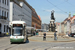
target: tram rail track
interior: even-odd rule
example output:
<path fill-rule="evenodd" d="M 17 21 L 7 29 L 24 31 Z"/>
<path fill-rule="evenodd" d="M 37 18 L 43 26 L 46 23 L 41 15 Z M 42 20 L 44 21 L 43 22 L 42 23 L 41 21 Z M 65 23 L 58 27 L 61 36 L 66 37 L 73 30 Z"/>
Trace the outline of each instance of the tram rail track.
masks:
<path fill-rule="evenodd" d="M 3 50 L 10 50 L 10 49 L 15 47 L 21 44 L 22 43 L 15 43 L 17 44 L 13 43 L 15 44 L 10 44 L 1 46 L 0 48 L 4 48 L 1 50 L 5 49 Z"/>
<path fill-rule="evenodd" d="M 16 46 L 21 45 L 19 44 L 16 45 L 5 48 L 5 50 L 8 50 L 15 47 Z"/>
<path fill-rule="evenodd" d="M 46 48 L 45 50 L 51 49 L 51 48 L 60 46 L 67 45 L 65 44 L 59 44 L 61 45 L 57 45 L 50 47 Z"/>
<path fill-rule="evenodd" d="M 37 47 L 38 48 L 34 48 L 31 50 L 36 50 L 41 48 L 45 49 L 43 50 L 47 50 L 51 48 L 51 50 L 53 46 L 54 47 L 56 47 L 65 45 L 67 44 L 63 44 L 52 46 L 52 45 L 51 43 L 50 45 L 46 45 L 47 46 L 51 46 L 51 47 L 43 48 L 44 47 L 45 47 L 45 45 L 41 46 Z"/>

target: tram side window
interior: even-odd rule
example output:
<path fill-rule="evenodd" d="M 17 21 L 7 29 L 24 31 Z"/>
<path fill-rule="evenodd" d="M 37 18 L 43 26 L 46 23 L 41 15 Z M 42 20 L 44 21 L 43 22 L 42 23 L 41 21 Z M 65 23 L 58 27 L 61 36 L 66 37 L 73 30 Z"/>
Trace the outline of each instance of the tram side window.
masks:
<path fill-rule="evenodd" d="M 13 24 L 13 27 L 23 27 L 22 24 Z"/>

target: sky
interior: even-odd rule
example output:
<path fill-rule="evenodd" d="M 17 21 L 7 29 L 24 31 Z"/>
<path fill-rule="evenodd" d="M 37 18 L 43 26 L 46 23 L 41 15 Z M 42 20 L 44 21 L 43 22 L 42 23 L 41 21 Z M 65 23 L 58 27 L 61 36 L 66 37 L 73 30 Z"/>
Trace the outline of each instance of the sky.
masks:
<path fill-rule="evenodd" d="M 54 10 L 55 12 L 54 11 L 55 22 L 63 22 L 69 15 L 69 11 L 71 14 L 71 16 L 72 18 L 74 13 L 75 15 L 75 0 L 26 0 L 35 10 L 38 15 L 40 15 L 42 22 L 42 23 L 46 23 L 49 24 L 50 22 L 51 15 L 51 11 Z"/>

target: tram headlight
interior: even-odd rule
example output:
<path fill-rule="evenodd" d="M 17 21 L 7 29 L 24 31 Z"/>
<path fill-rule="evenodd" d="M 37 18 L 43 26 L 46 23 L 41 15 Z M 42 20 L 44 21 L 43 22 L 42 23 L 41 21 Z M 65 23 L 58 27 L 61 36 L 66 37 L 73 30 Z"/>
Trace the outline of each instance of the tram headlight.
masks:
<path fill-rule="evenodd" d="M 12 36 L 10 36 L 10 38 L 15 38 Z"/>

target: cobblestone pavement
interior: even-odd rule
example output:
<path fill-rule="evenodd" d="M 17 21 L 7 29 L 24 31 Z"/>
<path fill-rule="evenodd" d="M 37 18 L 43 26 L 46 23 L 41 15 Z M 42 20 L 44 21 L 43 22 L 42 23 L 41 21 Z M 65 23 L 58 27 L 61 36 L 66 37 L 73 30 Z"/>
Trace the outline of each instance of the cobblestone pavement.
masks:
<path fill-rule="evenodd" d="M 45 42 L 68 42 L 75 41 L 75 38 L 69 37 L 62 37 L 58 36 L 56 41 L 55 39 L 54 41 L 54 38 L 52 37 L 46 37 L 46 41 L 43 41 L 43 37 L 35 36 L 31 37 L 28 38 L 32 41 L 36 41 Z"/>
<path fill-rule="evenodd" d="M 9 37 L 5 37 L 0 39 L 0 50 L 75 50 L 75 42 L 74 41 L 72 42 L 42 42 L 38 41 L 40 42 L 35 41 L 31 41 L 30 38 L 33 38 L 34 37 L 35 38 L 34 36 L 32 37 L 29 37 L 29 39 L 26 43 L 18 43 L 10 44 L 10 40 Z M 41 38 L 42 38 L 42 37 L 41 36 Z"/>

